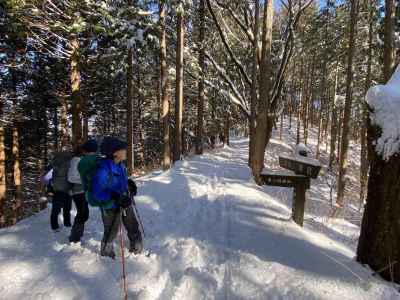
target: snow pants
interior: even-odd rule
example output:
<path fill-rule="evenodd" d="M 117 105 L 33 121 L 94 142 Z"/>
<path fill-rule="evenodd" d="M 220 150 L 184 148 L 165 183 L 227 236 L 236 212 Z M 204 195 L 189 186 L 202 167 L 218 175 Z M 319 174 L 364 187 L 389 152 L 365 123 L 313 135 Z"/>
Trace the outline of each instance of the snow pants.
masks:
<path fill-rule="evenodd" d="M 52 207 L 50 219 L 51 227 L 54 230 L 59 229 L 58 218 L 59 213 L 60 215 L 61 209 L 63 210 L 64 226 L 69 227 L 71 226 L 71 218 L 70 213 L 72 205 L 72 200 L 69 194 L 64 192 L 55 192 L 55 193 L 52 200 Z"/>
<path fill-rule="evenodd" d="M 125 209 L 118 208 L 106 209 L 101 209 L 101 213 L 104 227 L 104 233 L 102 241 L 103 245 L 112 244 L 118 234 L 119 227 L 121 224 L 121 218 L 125 228 L 127 232 L 128 238 L 130 242 L 130 250 L 134 248 L 136 243 L 142 243 L 142 237 L 141 232 L 139 227 L 139 223 L 136 217 L 133 206 L 131 206 Z"/>
<path fill-rule="evenodd" d="M 72 227 L 71 233 L 69 238 L 71 243 L 72 242 L 79 242 L 84 232 L 84 226 L 89 217 L 89 210 L 88 203 L 86 200 L 84 192 L 79 194 L 77 194 L 73 195 L 72 199 L 74 202 L 77 210 L 77 214 L 74 220 L 74 223 Z"/>

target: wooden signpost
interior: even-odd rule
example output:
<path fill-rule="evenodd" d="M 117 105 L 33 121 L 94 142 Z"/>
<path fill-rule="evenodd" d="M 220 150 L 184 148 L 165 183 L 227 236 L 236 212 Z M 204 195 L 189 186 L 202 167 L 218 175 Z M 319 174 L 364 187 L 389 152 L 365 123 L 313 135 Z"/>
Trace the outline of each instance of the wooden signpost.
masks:
<path fill-rule="evenodd" d="M 294 188 L 293 198 L 292 217 L 293 219 L 298 225 L 303 226 L 304 218 L 304 213 L 306 198 L 306 192 L 310 187 L 310 178 L 317 178 L 321 168 L 319 161 L 305 157 L 297 156 L 280 156 L 279 159 L 280 166 L 289 170 L 277 171 L 262 171 L 261 178 L 265 185 L 287 187 Z"/>
<path fill-rule="evenodd" d="M 280 166 L 284 168 L 292 171 L 299 174 L 315 179 L 317 178 L 322 166 L 318 160 L 306 157 L 300 156 L 289 156 L 283 155 L 279 157 L 279 162 Z"/>

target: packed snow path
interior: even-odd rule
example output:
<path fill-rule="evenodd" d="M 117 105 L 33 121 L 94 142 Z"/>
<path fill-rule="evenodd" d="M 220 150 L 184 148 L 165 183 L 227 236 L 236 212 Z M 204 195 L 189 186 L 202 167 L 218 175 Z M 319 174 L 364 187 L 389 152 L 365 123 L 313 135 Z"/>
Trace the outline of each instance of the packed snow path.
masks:
<path fill-rule="evenodd" d="M 285 205 L 291 197 L 290 189 L 255 186 L 247 166 L 248 143 L 244 140 L 236 140 L 232 145 L 215 152 L 181 162 L 168 172 L 155 172 L 138 180 L 139 189 L 138 204 L 147 235 L 146 247 L 153 253 L 149 256 L 127 257 L 128 286 L 130 299 L 325 299 L 398 299 L 398 295 L 392 287 L 382 281 L 371 276 L 371 272 L 354 262 L 354 251 L 349 247 L 309 228 L 301 229 L 290 220 L 290 208 Z M 68 245 L 67 238 L 69 231 L 66 227 L 59 233 L 51 233 L 48 222 L 49 210 L 21 222 L 16 227 L 0 230 L 0 299 L 122 299 L 120 258 L 116 261 L 100 257 L 98 253 L 102 234 L 102 226 L 99 212 L 93 208 L 82 245 Z"/>

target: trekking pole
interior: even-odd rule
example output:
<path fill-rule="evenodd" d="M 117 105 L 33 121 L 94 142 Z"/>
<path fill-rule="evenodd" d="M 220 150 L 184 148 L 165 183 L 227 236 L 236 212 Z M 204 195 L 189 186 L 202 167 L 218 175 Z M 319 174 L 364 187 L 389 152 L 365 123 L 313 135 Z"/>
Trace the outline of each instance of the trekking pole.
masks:
<path fill-rule="evenodd" d="M 120 238 L 120 242 L 122 261 L 121 259 L 122 269 L 122 275 L 124 294 L 124 300 L 128 300 L 127 286 L 126 281 L 125 259 L 124 248 L 124 241 L 122 219 L 122 215 L 124 212 L 124 210 L 121 214 L 121 220 L 119 228 Z"/>
<path fill-rule="evenodd" d="M 140 217 L 139 213 L 136 206 L 136 202 L 134 200 L 132 195 L 131 198 L 132 196 L 132 201 L 133 205 L 136 218 L 138 221 L 141 228 L 141 230 L 143 234 L 143 238 L 147 237 L 146 236 L 144 229 L 143 224 Z"/>

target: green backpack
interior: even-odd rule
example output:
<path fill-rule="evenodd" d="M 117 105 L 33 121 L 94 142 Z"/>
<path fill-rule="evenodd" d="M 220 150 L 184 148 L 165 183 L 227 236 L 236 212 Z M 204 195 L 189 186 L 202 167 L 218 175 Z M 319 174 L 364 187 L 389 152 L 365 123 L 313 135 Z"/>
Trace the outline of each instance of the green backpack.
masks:
<path fill-rule="evenodd" d="M 112 205 L 112 201 L 104 203 L 104 201 L 101 202 L 96 200 L 93 196 L 92 189 L 92 185 L 93 177 L 97 170 L 99 162 L 102 158 L 95 154 L 87 155 L 82 157 L 78 165 L 78 169 L 84 189 L 85 193 L 85 197 L 87 201 L 91 206 L 95 207 L 110 208 Z M 110 180 L 112 180 L 112 174 L 110 174 Z"/>
<path fill-rule="evenodd" d="M 94 200 L 91 192 L 92 190 L 92 180 L 97 168 L 99 157 L 95 154 L 91 154 L 93 155 L 86 155 L 82 157 L 78 165 L 78 169 L 81 179 L 85 193 L 86 199 L 91 206 L 99 206 L 99 203 Z"/>

